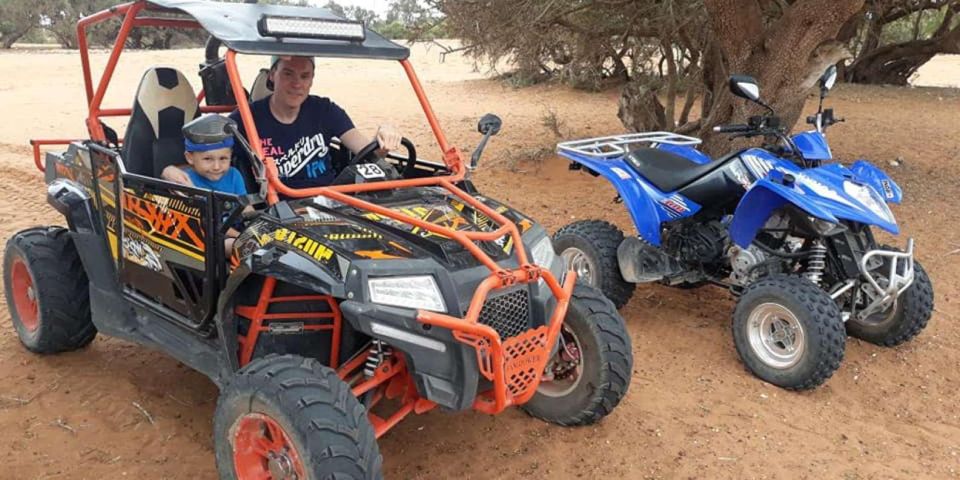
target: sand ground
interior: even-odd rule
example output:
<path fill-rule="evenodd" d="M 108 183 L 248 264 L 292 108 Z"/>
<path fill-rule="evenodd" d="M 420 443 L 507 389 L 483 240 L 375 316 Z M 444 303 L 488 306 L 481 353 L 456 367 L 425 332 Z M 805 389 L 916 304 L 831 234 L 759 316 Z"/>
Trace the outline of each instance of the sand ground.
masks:
<path fill-rule="evenodd" d="M 762 383 L 743 369 L 731 342 L 730 320 L 733 304 L 726 292 L 713 288 L 685 292 L 643 285 L 622 312 L 633 339 L 635 366 L 629 395 L 611 416 L 593 427 L 568 429 L 544 424 L 513 409 L 495 417 L 474 413 L 450 415 L 437 411 L 409 418 L 380 440 L 387 478 L 796 478 L 960 478 L 960 253 L 960 90 L 941 88 L 899 88 L 840 86 L 829 102 L 847 121 L 829 131 L 834 153 L 843 160 L 869 158 L 888 170 L 905 191 L 905 205 L 894 209 L 905 234 L 916 238 L 918 255 L 931 276 L 937 293 L 936 310 L 928 328 L 911 343 L 890 350 L 850 339 L 843 366 L 826 385 L 812 392 L 790 393 Z M 32 356 L 19 345 L 5 307 L 0 311 L 0 479 L 216 478 L 210 427 L 218 391 L 206 378 L 158 352 L 101 336 L 83 351 L 51 357 Z M 558 138 L 542 124 L 544 116 L 555 114 L 565 139 L 621 132 L 616 113 L 616 92 L 586 93 L 550 85 L 516 90 L 486 78 L 469 60 L 451 55 L 441 64 L 437 50 L 417 47 L 412 59 L 450 140 L 468 151 L 477 143 L 476 119 L 490 111 L 504 119 L 503 133 L 492 140 L 476 178 L 484 193 L 508 202 L 545 224 L 551 231 L 572 220 L 598 216 L 633 231 L 624 209 L 612 202 L 614 191 L 600 180 L 567 171 L 565 162 L 550 153 Z M 42 175 L 32 166 L 28 138 L 83 137 L 85 105 L 77 53 L 54 50 L 17 50 L 0 54 L 0 239 L 31 225 L 64 223 L 45 202 Z M 381 122 L 393 122 L 418 144 L 422 157 L 440 157 L 401 69 L 391 62 L 321 62 L 314 92 L 336 98 L 368 132 Z M 195 73 L 201 50 L 126 53 L 105 105 L 129 107 L 141 71 L 153 64 L 176 64 L 198 86 Z M 917 84 L 960 87 L 960 57 L 946 57 L 921 70 Z M 259 62 L 249 57 L 241 61 L 245 77 L 252 79 Z M 105 64 L 105 53 L 92 57 L 96 67 Z M 903 165 L 889 168 L 888 162 L 901 157 Z M 151 413 L 152 424 L 133 403 Z"/>

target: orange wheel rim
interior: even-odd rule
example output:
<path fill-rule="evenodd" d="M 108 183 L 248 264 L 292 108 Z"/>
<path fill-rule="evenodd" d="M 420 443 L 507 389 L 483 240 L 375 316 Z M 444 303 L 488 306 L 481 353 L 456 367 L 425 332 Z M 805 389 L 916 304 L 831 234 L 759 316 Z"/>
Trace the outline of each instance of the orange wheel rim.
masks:
<path fill-rule="evenodd" d="M 233 440 L 233 458 L 238 480 L 302 480 L 307 478 L 299 455 L 288 435 L 275 419 L 261 413 L 248 413 L 239 419 L 236 426 Z"/>
<path fill-rule="evenodd" d="M 31 332 L 36 331 L 39 326 L 39 315 L 35 289 L 32 277 L 23 259 L 18 257 L 13 262 L 11 273 L 13 301 L 20 321 L 27 330 Z"/>

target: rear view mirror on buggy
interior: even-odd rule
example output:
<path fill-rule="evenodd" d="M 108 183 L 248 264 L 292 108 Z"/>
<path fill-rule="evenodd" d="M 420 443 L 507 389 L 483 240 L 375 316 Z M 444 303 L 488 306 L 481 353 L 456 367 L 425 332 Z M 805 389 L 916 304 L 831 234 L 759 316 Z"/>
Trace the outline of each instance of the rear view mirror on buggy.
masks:
<path fill-rule="evenodd" d="M 469 168 L 472 170 L 476 168 L 483 151 L 489 138 L 499 132 L 502 125 L 502 120 L 495 114 L 487 113 L 478 121 L 478 132 L 484 134 L 484 136 L 471 157 L 471 162 Z"/>
<path fill-rule="evenodd" d="M 489 135 L 496 135 L 499 131 L 502 125 L 502 120 L 497 115 L 488 113 L 481 118 L 478 123 L 478 132 L 486 135 L 489 131 Z"/>

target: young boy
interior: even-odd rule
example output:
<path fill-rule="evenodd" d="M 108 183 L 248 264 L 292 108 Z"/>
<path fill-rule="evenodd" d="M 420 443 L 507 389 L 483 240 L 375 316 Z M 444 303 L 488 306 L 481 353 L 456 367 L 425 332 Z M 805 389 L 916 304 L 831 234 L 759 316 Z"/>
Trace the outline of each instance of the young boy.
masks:
<path fill-rule="evenodd" d="M 232 148 L 234 143 L 234 137 L 225 131 L 225 126 L 234 121 L 216 114 L 200 117 L 186 124 L 182 129 L 185 140 L 185 159 L 190 166 L 185 171 L 195 187 L 246 196 L 247 193 L 243 179 L 239 171 L 231 165 Z"/>
<path fill-rule="evenodd" d="M 186 160 L 189 165 L 185 172 L 195 187 L 239 195 L 247 195 L 245 184 L 239 171 L 231 165 L 232 150 L 234 138 L 225 128 L 233 120 L 214 114 L 198 118 L 183 126 L 182 131 L 184 138 Z M 232 227 L 226 234 L 225 245 L 225 253 L 229 258 L 236 238 L 240 233 Z"/>

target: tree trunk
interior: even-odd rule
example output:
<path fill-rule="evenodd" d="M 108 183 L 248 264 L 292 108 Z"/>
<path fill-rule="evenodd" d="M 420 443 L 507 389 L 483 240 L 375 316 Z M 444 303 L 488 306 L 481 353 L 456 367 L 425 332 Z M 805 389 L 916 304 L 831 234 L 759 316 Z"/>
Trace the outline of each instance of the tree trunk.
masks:
<path fill-rule="evenodd" d="M 31 31 L 34 25 L 30 25 L 22 28 L 18 30 L 0 36 L 0 46 L 4 49 L 10 49 L 14 43 Z"/>
<path fill-rule="evenodd" d="M 627 129 L 634 132 L 638 132 L 662 130 L 666 122 L 666 116 L 664 107 L 658 99 L 654 90 L 638 81 L 631 81 L 623 87 L 619 101 L 618 117 Z"/>
<path fill-rule="evenodd" d="M 907 85 L 910 78 L 922 65 L 938 54 L 960 54 L 960 26 L 949 29 L 956 11 L 952 9 L 947 12 L 944 23 L 930 40 L 916 40 L 898 44 L 886 45 L 875 49 L 861 57 L 847 69 L 847 80 L 855 83 L 876 84 Z"/>
<path fill-rule="evenodd" d="M 865 0 L 799 0 L 789 5 L 780 18 L 765 26 L 757 0 L 704 0 L 710 23 L 723 60 L 712 82 L 714 100 L 704 119 L 699 134 L 704 140 L 704 150 L 711 155 L 720 155 L 730 148 L 726 139 L 712 134 L 712 129 L 715 125 L 744 122 L 750 115 L 764 112 L 762 108 L 735 97 L 726 90 L 725 78 L 732 74 L 747 74 L 753 76 L 761 87 L 762 97 L 776 112 L 786 127 L 792 127 L 800 116 L 808 91 L 826 67 L 849 55 L 835 40 L 840 30 L 863 6 Z"/>

